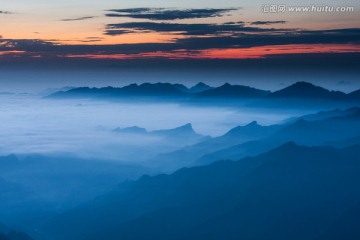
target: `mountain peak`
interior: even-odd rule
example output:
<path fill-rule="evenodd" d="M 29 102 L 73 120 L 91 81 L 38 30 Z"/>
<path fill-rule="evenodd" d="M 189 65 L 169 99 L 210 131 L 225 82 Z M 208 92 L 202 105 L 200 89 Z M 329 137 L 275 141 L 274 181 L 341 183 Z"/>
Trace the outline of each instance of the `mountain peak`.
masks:
<path fill-rule="evenodd" d="M 318 98 L 337 98 L 345 96 L 345 94 L 341 92 L 337 92 L 331 91 L 322 87 L 313 85 L 312 83 L 301 81 L 275 92 L 269 95 L 269 97 L 282 98 L 309 98 L 313 99 Z"/>
<path fill-rule="evenodd" d="M 210 86 L 202 82 L 198 82 L 194 87 L 205 87 L 203 86 L 208 87 Z"/>
<path fill-rule="evenodd" d="M 189 92 L 196 93 L 202 92 L 207 90 L 212 89 L 212 87 L 202 82 L 200 82 L 198 83 L 189 89 Z"/>
<path fill-rule="evenodd" d="M 187 123 L 187 124 L 181 126 L 173 129 L 169 131 L 175 134 L 179 134 L 194 135 L 198 135 L 194 130 L 192 125 L 191 123 Z"/>
<path fill-rule="evenodd" d="M 137 126 L 133 126 L 131 127 L 121 128 L 117 128 L 113 131 L 116 132 L 125 133 L 129 133 L 138 134 L 145 133 L 147 132 L 145 128 L 142 128 Z"/>
<path fill-rule="evenodd" d="M 257 121 L 252 121 L 252 122 L 244 126 L 245 127 L 255 127 L 260 126 Z"/>
<path fill-rule="evenodd" d="M 181 126 L 174 129 L 175 130 L 176 129 L 186 131 L 190 131 L 194 132 L 193 128 L 191 123 L 187 123 L 187 124 Z"/>
<path fill-rule="evenodd" d="M 238 126 L 233 128 L 228 131 L 225 135 L 230 136 L 239 136 L 245 134 L 254 134 L 254 132 L 257 132 L 261 130 L 261 125 L 259 125 L 257 121 L 252 121 L 252 122 L 246 125 L 242 126 Z"/>
<path fill-rule="evenodd" d="M 221 86 L 219 87 L 231 87 L 232 85 L 228 83 L 225 83 Z"/>
<path fill-rule="evenodd" d="M 289 86 L 279 91 L 287 90 L 304 91 L 315 90 L 320 91 L 324 91 L 328 92 L 330 91 L 326 89 L 315 85 L 311 83 L 303 81 L 298 81 L 300 82 L 296 82 L 296 83 Z"/>
<path fill-rule="evenodd" d="M 198 134 L 194 131 L 191 123 L 187 123 L 187 124 L 171 129 L 161 130 L 157 130 L 152 132 L 152 133 L 157 134 L 161 134 L 161 135 L 165 134 L 166 135 L 171 134 L 169 135 L 176 134 L 174 135 L 181 134 L 187 134 L 196 135 Z"/>
<path fill-rule="evenodd" d="M 309 88 L 318 87 L 313 84 L 308 82 L 302 81 L 298 81 L 300 82 L 297 82 L 291 86 L 298 88 Z"/>

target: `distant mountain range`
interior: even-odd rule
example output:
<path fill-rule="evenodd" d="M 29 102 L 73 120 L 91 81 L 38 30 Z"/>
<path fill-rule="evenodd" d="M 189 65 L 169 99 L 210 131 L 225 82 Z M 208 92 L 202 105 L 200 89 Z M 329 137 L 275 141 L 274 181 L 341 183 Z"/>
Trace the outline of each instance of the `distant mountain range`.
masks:
<path fill-rule="evenodd" d="M 332 108 L 337 107 L 352 106 L 345 103 L 355 103 L 359 104 L 360 100 L 359 95 L 352 93 L 346 94 L 342 92 L 338 91 L 331 91 L 321 87 L 312 84 L 307 82 L 298 82 L 285 88 L 267 95 L 263 98 L 253 102 L 248 105 L 254 107 L 269 107 L 276 108 L 283 107 L 287 108 L 289 107 L 306 108 L 310 108 L 322 106 L 327 106 Z"/>
<path fill-rule="evenodd" d="M 202 142 L 210 138 L 209 136 L 205 136 L 197 133 L 193 130 L 192 124 L 189 123 L 172 129 L 155 130 L 153 131 L 148 131 L 144 128 L 139 127 L 135 126 L 123 128 L 117 128 L 113 130 L 113 132 L 119 134 L 119 138 L 123 137 L 124 138 L 138 139 L 138 141 L 142 141 L 147 138 L 154 140 L 145 144 L 148 146 L 140 146 L 139 149 L 134 152 L 134 157 L 140 159 L 143 157 L 148 158 L 144 160 L 146 160 L 156 152 L 155 155 L 159 152 L 169 151 L 177 149 L 180 147 L 184 147 Z M 142 151 L 145 156 L 139 156 L 138 151 Z"/>
<path fill-rule="evenodd" d="M 111 161 L 84 159 L 72 157 L 60 156 L 56 157 L 35 155 L 17 157 L 13 155 L 0 157 L 0 222 L 15 226 L 33 225 L 42 218 L 46 218 L 60 211 L 72 208 L 77 205 L 88 201 L 99 195 L 109 191 L 117 184 L 128 179 L 136 179 L 145 173 L 151 174 L 154 171 L 149 171 L 144 167 L 133 164 Z"/>
<path fill-rule="evenodd" d="M 129 127 L 123 128 L 118 128 L 114 129 L 114 132 L 132 134 L 146 134 L 151 135 L 160 136 L 168 138 L 180 138 L 184 138 L 188 142 L 193 142 L 193 140 L 198 140 L 202 138 L 204 138 L 204 136 L 199 134 L 194 131 L 191 123 L 188 123 L 184 125 L 173 129 L 160 130 L 150 131 L 150 132 L 143 128 L 136 126 Z"/>
<path fill-rule="evenodd" d="M 357 114 L 360 110 L 360 108 L 358 107 L 353 107 L 344 110 L 338 109 L 327 111 L 321 111 L 314 114 L 305 115 L 305 116 L 291 118 L 287 120 L 285 120 L 285 122 L 290 123 L 292 123 L 302 119 L 306 121 L 315 121 L 324 120 L 329 118 L 338 117 L 345 117 L 350 115 Z"/>
<path fill-rule="evenodd" d="M 207 90 L 200 92 L 196 95 L 196 98 L 249 98 L 257 98 L 266 96 L 266 95 L 270 94 L 270 91 L 258 90 L 260 89 L 253 88 L 246 86 L 236 85 L 232 85 L 228 83 L 225 83 L 225 84 L 219 87 Z"/>
<path fill-rule="evenodd" d="M 192 93 L 198 93 L 213 89 L 214 88 L 210 86 L 201 82 L 198 83 L 192 87 L 187 90 L 185 88 L 185 91 Z"/>
<path fill-rule="evenodd" d="M 360 135 L 360 108 L 352 108 L 341 111 L 336 111 L 322 112 L 318 114 L 304 116 L 292 122 L 281 125 L 280 126 L 276 125 L 273 132 L 265 137 L 252 141 L 249 141 L 218 150 L 207 153 L 203 152 L 203 156 L 199 158 L 197 162 L 200 164 L 207 164 L 220 159 L 236 159 L 247 156 L 253 156 L 268 151 L 273 148 L 288 141 L 292 141 L 298 144 L 310 146 L 325 145 L 329 145 L 329 142 L 336 142 L 341 146 L 347 146 L 360 143 L 355 141 Z M 348 145 L 344 144 L 347 142 L 351 143 Z"/>
<path fill-rule="evenodd" d="M 171 171 L 183 166 L 203 165 L 211 163 L 218 160 L 233 160 L 248 156 L 253 156 L 268 151 L 273 148 L 289 141 L 293 141 L 298 144 L 309 146 L 321 145 L 348 146 L 354 144 L 360 144 L 360 141 L 356 141 L 360 135 L 360 108 L 354 107 L 349 109 L 341 110 L 321 111 L 321 112 L 287 120 L 282 124 L 262 126 L 255 121 L 243 126 L 238 126 L 233 128 L 223 135 L 218 137 L 205 139 L 195 144 L 186 146 L 176 150 L 160 154 L 149 163 L 155 166 L 167 167 Z"/>
<path fill-rule="evenodd" d="M 43 239 L 62 240 L 67 239 L 88 240 L 107 239 L 138 240 L 142 239 L 175 240 L 191 239 L 262 240 L 273 239 L 284 240 L 293 239 L 297 240 L 360 239 L 360 233 L 356 223 L 360 210 L 360 107 L 319 112 L 289 119 L 280 124 L 264 126 L 255 121 L 231 129 L 220 137 L 206 137 L 196 133 L 190 123 L 175 128 L 152 131 L 136 126 L 106 130 L 111 137 L 137 141 L 148 137 L 158 140 L 155 145 L 161 150 L 152 156 L 144 144 L 133 149 L 137 156 L 144 157 L 146 163 L 139 166 L 113 161 L 86 160 L 69 157 L 54 157 L 34 155 L 17 157 L 13 155 L 0 157 L 0 221 L 17 226 L 27 226 L 32 237 L 39 236 Z M 26 234 L 6 231 L 0 226 L 0 240 L 30 240 Z M 145 175 L 134 181 L 144 173 L 157 176 Z M 121 146 L 115 148 L 122 151 Z"/>
<path fill-rule="evenodd" d="M 308 99 L 306 98 L 313 99 L 343 99 L 347 97 L 345 93 L 337 91 L 330 91 L 326 89 L 312 84 L 307 82 L 298 82 L 286 88 L 285 88 L 275 92 L 274 92 L 266 97 L 271 98 L 289 98 Z"/>
<path fill-rule="evenodd" d="M 184 86 L 180 84 L 160 83 L 150 84 L 152 83 L 145 83 L 140 85 L 136 84 L 131 84 L 127 86 L 120 88 L 110 87 L 98 88 L 94 88 L 84 87 L 71 89 L 67 91 L 63 91 L 57 92 L 49 96 L 51 98 L 103 98 L 107 99 L 118 98 L 130 98 L 134 97 L 138 98 L 143 97 L 150 98 L 148 97 L 166 98 L 164 97 L 179 98 L 183 98 L 189 95 L 189 89 Z"/>
<path fill-rule="evenodd" d="M 198 143 L 191 145 L 185 147 L 175 151 L 162 154 L 158 155 L 157 158 L 153 159 L 151 162 L 152 165 L 160 164 L 158 165 L 166 166 L 171 169 L 176 169 L 182 166 L 186 166 L 191 165 L 198 159 L 207 154 L 231 147 L 235 145 L 242 144 L 249 141 L 253 141 L 265 138 L 276 132 L 276 131 L 282 127 L 280 125 L 264 126 L 259 125 L 258 123 L 254 121 L 244 126 L 238 126 L 228 131 L 228 132 L 221 136 L 213 138 L 208 138 Z"/>
<path fill-rule="evenodd" d="M 170 175 L 161 175 L 153 177 L 145 176 L 134 182 L 128 182 L 120 185 L 110 193 L 102 196 L 87 204 L 54 218 L 45 228 L 47 235 L 56 240 L 67 239 L 109 239 L 136 240 L 144 239 L 171 240 L 195 239 L 214 240 L 223 239 L 266 240 L 270 239 L 285 240 L 291 239 L 300 240 L 306 239 L 315 240 L 343 239 L 352 240 L 360 238 L 360 230 L 355 222 L 360 212 L 360 145 L 341 149 L 326 147 L 303 147 L 290 142 L 256 157 L 246 158 L 236 161 L 222 161 L 206 166 L 180 170 Z"/>
<path fill-rule="evenodd" d="M 191 103 L 191 104 L 208 102 L 222 104 L 233 104 L 234 102 L 241 101 L 247 106 L 254 107 L 268 107 L 282 105 L 291 105 L 305 106 L 333 104 L 335 103 L 360 102 L 360 89 L 348 94 L 338 91 L 331 91 L 321 87 L 305 82 L 298 82 L 288 87 L 274 92 L 262 90 L 246 86 L 226 84 L 218 87 L 211 87 L 203 83 L 199 83 L 193 87 L 189 88 L 181 84 L 157 83 L 132 84 L 121 88 L 108 87 L 102 88 L 92 88 L 84 87 L 71 89 L 67 91 L 59 91 L 47 97 L 52 98 L 77 98 L 100 99 L 120 99 L 130 101 L 152 100 L 157 101 L 178 101 L 184 103 Z M 232 100 L 227 102 L 223 100 Z"/>

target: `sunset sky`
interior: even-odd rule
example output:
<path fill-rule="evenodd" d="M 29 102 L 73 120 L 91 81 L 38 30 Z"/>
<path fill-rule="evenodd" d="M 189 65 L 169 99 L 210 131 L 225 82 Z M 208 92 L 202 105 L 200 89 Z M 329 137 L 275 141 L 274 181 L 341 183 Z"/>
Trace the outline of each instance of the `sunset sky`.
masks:
<path fill-rule="evenodd" d="M 360 2 L 356 0 L 336 1 L 305 0 L 299 5 L 299 1 L 286 1 L 286 7 L 298 6 L 309 6 L 354 7 L 352 12 L 288 12 L 267 12 L 263 10 L 270 5 L 282 4 L 271 1 L 236 1 L 232 0 L 218 1 L 209 0 L 181 1 L 149 1 L 83 0 L 76 1 L 64 0 L 60 1 L 36 0 L 13 0 L 0 2 L 0 59 L 24 58 L 52 58 L 131 59 L 156 58 L 160 57 L 170 59 L 203 58 L 218 59 L 241 59 L 262 58 L 272 55 L 318 53 L 360 53 Z"/>
<path fill-rule="evenodd" d="M 143 0 L 2 0 L 0 6 L 0 88 L 4 91 L 26 92 L 33 88 L 39 89 L 56 88 L 66 86 L 120 86 L 136 82 L 180 82 L 190 86 L 200 81 L 213 85 L 220 85 L 225 82 L 248 85 L 273 90 L 282 88 L 297 81 L 309 81 L 331 89 L 349 92 L 359 88 L 360 63 L 360 2 L 356 0 L 333 1 L 323 0 L 282 1 L 190 0 L 177 1 Z M 331 7 L 353 8 L 344 12 L 293 11 L 294 7 L 314 7 L 318 8 Z M 285 7 L 284 11 L 268 11 L 272 6 Z"/>

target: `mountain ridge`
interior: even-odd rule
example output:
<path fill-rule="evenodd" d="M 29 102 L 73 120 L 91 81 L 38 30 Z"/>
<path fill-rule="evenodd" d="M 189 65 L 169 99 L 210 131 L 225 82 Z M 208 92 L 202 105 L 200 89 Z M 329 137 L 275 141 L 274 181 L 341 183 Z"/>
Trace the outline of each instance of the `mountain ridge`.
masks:
<path fill-rule="evenodd" d="M 181 84 L 161 83 L 154 83 L 132 84 L 122 87 L 112 87 L 94 88 L 84 87 L 74 88 L 67 91 L 60 91 L 52 94 L 46 97 L 52 99 L 73 98 L 77 98 L 113 100 L 120 99 L 126 101 L 174 101 L 179 103 L 188 104 L 202 105 L 210 104 L 237 107 L 242 106 L 252 108 L 272 108 L 282 106 L 287 108 L 291 107 L 310 108 L 327 106 L 338 107 L 349 107 L 351 104 L 360 102 L 359 89 L 348 94 L 338 91 L 331 91 L 327 89 L 308 82 L 301 81 L 279 90 L 273 92 L 242 85 L 233 85 L 226 83 L 218 87 L 212 87 L 201 82 L 189 88 Z"/>
<path fill-rule="evenodd" d="M 142 177 L 138 181 L 124 185 L 106 197 L 102 197 L 93 203 L 61 216 L 47 227 L 49 232 L 56 232 L 54 239 L 60 239 L 73 231 L 74 227 L 89 239 L 96 239 L 102 236 L 110 240 L 119 238 L 129 240 L 142 239 L 146 236 L 155 239 L 220 239 L 220 237 L 227 239 L 265 239 L 269 236 L 274 236 L 278 239 L 315 239 L 325 223 L 328 232 L 331 228 L 331 219 L 343 210 L 340 206 L 349 204 L 354 199 L 360 199 L 359 186 L 350 183 L 360 178 L 357 173 L 360 168 L 360 153 L 359 146 L 343 149 L 337 149 L 329 147 L 305 147 L 289 142 L 256 157 L 245 158 L 235 161 L 220 161 L 203 167 L 183 168 L 170 175 L 161 175 L 153 177 Z M 79 226 L 76 219 L 86 219 L 87 224 Z M 284 232 L 279 230 L 285 225 L 292 230 Z M 81 216 L 87 212 L 93 212 L 87 219 Z M 105 220 L 98 226 L 92 224 L 99 224 L 98 219 Z M 81 229 L 86 226 L 95 228 Z M 165 224 L 167 230 L 162 232 Z M 256 237 L 259 232 L 264 235 Z M 267 228 L 267 223 L 273 227 Z M 324 169 L 323 164 L 329 166 Z M 64 233 L 61 229 L 68 229 Z"/>

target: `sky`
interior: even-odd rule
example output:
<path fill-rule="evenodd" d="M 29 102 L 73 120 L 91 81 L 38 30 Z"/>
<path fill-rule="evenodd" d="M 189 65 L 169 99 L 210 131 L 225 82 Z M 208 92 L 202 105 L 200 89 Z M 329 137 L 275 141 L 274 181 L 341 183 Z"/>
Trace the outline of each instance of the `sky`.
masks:
<path fill-rule="evenodd" d="M 284 74 L 283 79 L 294 76 L 294 72 L 311 75 L 315 70 L 324 72 L 326 76 L 342 75 L 347 77 L 336 82 L 356 82 L 360 57 L 360 4 L 358 0 L 331 1 L 327 0 L 282 1 L 265 0 L 261 1 L 244 1 L 226 0 L 222 1 L 206 0 L 163 1 L 127 0 L 123 1 L 113 0 L 61 0 L 2 0 L 0 7 L 0 83 L 9 72 L 16 74 L 15 70 L 31 69 L 64 71 L 97 69 L 114 73 L 120 68 L 135 67 L 135 73 L 140 68 L 170 69 L 180 66 L 186 69 L 198 67 L 209 73 L 203 80 L 209 78 L 213 69 L 220 69 L 221 73 L 230 72 L 229 79 L 240 72 L 245 75 L 249 72 L 259 72 L 263 75 L 252 77 L 266 79 L 268 74 L 262 69 L 269 69 L 276 72 L 271 78 Z M 280 80 L 274 88 L 280 88 L 284 81 Z M 343 90 L 349 91 L 353 88 L 343 86 Z M 237 69 L 236 73 L 228 69 Z"/>
<path fill-rule="evenodd" d="M 302 1 L 300 6 L 298 1 L 287 1 L 285 11 L 276 10 L 270 13 L 270 7 L 274 5 L 278 6 L 284 4 L 271 1 L 206 1 L 202 0 L 190 1 L 132 1 L 84 1 L 11 0 L 1 2 L 0 9 L 1 57 L 6 58 L 21 56 L 35 57 L 100 58 L 123 59 L 163 57 L 168 58 L 259 58 L 269 55 L 298 53 L 359 52 L 359 14 L 360 4 L 357 0 L 337 1 Z M 324 7 L 351 7 L 344 12 L 290 12 L 289 7 L 306 7 L 311 6 Z"/>
<path fill-rule="evenodd" d="M 138 108 L 107 103 L 102 106 L 72 103 L 66 105 L 41 98 L 64 87 L 92 86 L 97 87 L 113 86 L 118 87 L 133 83 L 154 82 L 181 83 L 190 87 L 201 81 L 214 87 L 226 83 L 246 85 L 266 90 L 279 90 L 298 81 L 307 81 L 332 90 L 340 90 L 348 93 L 360 89 L 360 2 L 356 0 L 321 0 L 285 1 L 265 0 L 261 1 L 247 0 L 151 0 L 0 0 L 0 81 L 1 117 L 5 123 L 0 129 L 6 140 L 0 147 L 0 154 L 15 152 L 37 152 L 42 149 L 57 151 L 72 150 L 72 141 L 87 144 L 87 140 L 98 134 L 97 126 L 101 125 L 109 131 L 100 134 L 102 139 L 114 140 L 109 135 L 113 128 L 136 125 L 150 129 L 175 127 L 191 122 L 196 130 L 203 134 L 219 135 L 239 124 L 246 124 L 255 118 L 262 124 L 271 124 L 288 117 L 281 115 L 271 116 L 253 113 L 249 114 L 213 109 L 192 109 L 169 106 Z M 328 12 L 324 7 L 341 7 L 347 11 Z M 305 7 L 319 7 L 322 12 L 306 12 Z M 85 150 L 99 149 L 103 147 L 95 144 Z M 299 11 L 294 13 L 294 7 L 299 7 Z"/>

